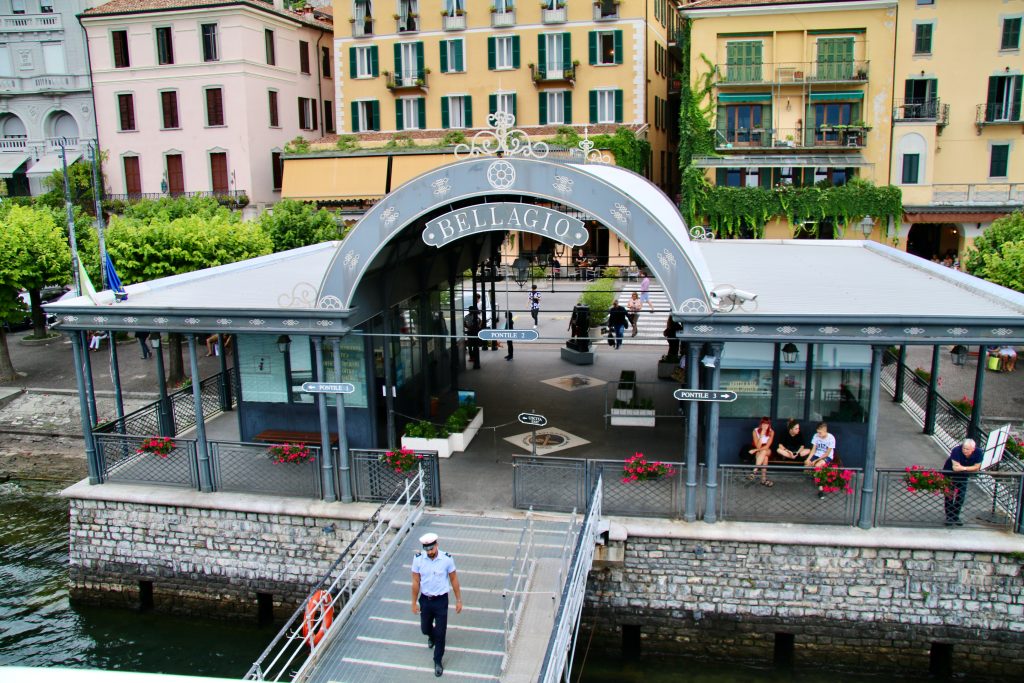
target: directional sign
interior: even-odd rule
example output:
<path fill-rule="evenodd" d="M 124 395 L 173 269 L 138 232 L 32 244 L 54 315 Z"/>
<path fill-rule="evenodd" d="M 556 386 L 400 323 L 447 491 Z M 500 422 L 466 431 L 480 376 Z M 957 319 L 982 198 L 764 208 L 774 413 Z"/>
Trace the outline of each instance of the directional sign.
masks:
<path fill-rule="evenodd" d="M 518 418 L 519 422 L 536 427 L 541 427 L 546 426 L 547 420 L 545 416 L 537 414 L 525 413 L 519 413 Z"/>
<path fill-rule="evenodd" d="M 349 394 L 355 392 L 355 387 L 353 384 L 344 382 L 339 383 L 321 382 L 306 382 L 302 384 L 302 391 L 309 393 L 332 393 Z"/>
<path fill-rule="evenodd" d="M 731 402 L 737 400 L 737 393 L 732 391 L 702 390 L 678 389 L 673 392 L 674 399 L 681 400 L 720 402 Z"/>
<path fill-rule="evenodd" d="M 478 332 L 478 339 L 485 341 L 533 341 L 538 339 L 539 335 L 537 331 L 532 329 L 522 330 L 501 330 L 483 329 Z"/>

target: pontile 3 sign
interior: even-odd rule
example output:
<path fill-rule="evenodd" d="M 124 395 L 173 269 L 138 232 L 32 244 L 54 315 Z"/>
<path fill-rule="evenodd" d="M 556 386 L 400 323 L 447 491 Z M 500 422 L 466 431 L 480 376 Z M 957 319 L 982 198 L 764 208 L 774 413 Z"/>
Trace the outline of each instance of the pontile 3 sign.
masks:
<path fill-rule="evenodd" d="M 578 246 L 588 243 L 589 235 L 582 221 L 557 211 L 536 205 L 503 202 L 477 205 L 450 212 L 428 222 L 422 234 L 423 241 L 429 245 L 440 247 L 460 238 L 479 232 L 513 230 L 538 234 L 571 246 Z"/>

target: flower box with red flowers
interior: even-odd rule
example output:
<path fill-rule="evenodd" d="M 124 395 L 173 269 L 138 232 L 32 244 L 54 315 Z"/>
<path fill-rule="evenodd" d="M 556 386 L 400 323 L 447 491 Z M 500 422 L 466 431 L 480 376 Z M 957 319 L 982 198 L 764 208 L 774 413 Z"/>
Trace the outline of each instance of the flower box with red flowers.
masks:
<path fill-rule="evenodd" d="M 299 464 L 313 462 L 316 458 L 306 445 L 297 443 L 285 443 L 272 445 L 267 448 L 267 456 L 276 464 Z"/>
<path fill-rule="evenodd" d="M 396 473 L 410 475 L 416 471 L 424 456 L 404 447 L 397 451 L 388 451 L 379 458 L 387 467 Z"/>
<path fill-rule="evenodd" d="M 906 468 L 903 478 L 907 491 L 915 493 L 921 492 L 942 495 L 946 494 L 951 488 L 951 483 L 942 472 L 931 469 L 924 468 L 918 465 L 913 465 Z"/>
<path fill-rule="evenodd" d="M 838 492 L 842 492 L 848 495 L 853 493 L 851 482 L 853 475 L 852 470 L 841 469 L 833 465 L 827 465 L 815 470 L 813 476 L 816 484 L 824 493 Z"/>
<path fill-rule="evenodd" d="M 166 459 L 176 447 L 175 442 L 169 437 L 151 437 L 143 440 L 136 452 L 140 454 L 153 454 Z"/>
<path fill-rule="evenodd" d="M 648 462 L 642 453 L 637 452 L 631 457 L 625 460 L 623 471 L 624 475 L 622 479 L 622 483 L 631 483 L 639 481 L 649 481 L 674 476 L 675 470 L 668 464 L 655 461 Z"/>

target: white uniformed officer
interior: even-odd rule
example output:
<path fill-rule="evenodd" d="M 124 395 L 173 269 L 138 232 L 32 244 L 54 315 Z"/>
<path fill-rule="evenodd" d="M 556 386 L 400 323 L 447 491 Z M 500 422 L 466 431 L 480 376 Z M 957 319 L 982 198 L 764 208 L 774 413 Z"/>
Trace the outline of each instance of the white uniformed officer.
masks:
<path fill-rule="evenodd" d="M 434 649 L 435 676 L 441 676 L 443 672 L 442 658 L 444 654 L 448 612 L 448 602 L 449 582 L 456 599 L 456 613 L 462 613 L 461 590 L 454 561 L 450 554 L 438 552 L 438 535 L 429 532 L 419 538 L 425 552 L 416 553 L 412 566 L 412 612 L 421 614 L 421 631 L 428 639 L 428 647 Z"/>

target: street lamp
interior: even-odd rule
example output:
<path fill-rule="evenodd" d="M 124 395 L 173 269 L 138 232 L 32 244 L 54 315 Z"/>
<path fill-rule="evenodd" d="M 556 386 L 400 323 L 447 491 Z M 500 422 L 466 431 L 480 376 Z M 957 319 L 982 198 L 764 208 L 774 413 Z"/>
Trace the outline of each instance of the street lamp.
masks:
<path fill-rule="evenodd" d="M 874 219 L 869 215 L 865 215 L 863 219 L 860 222 L 860 226 L 864 235 L 865 239 L 869 239 L 874 229 Z"/>
<path fill-rule="evenodd" d="M 784 361 L 787 363 L 793 363 L 797 362 L 799 354 L 799 350 L 797 346 L 791 342 L 785 344 L 781 349 Z"/>
<path fill-rule="evenodd" d="M 951 348 L 951 355 L 953 364 L 957 366 L 964 366 L 966 363 L 968 355 L 968 350 L 966 346 L 962 345 L 956 345 Z"/>
<path fill-rule="evenodd" d="M 277 346 L 279 350 L 282 354 L 287 354 L 289 350 L 291 338 L 287 335 L 282 335 L 277 338 Z"/>
<path fill-rule="evenodd" d="M 529 259 L 522 257 L 518 257 L 513 264 L 513 278 L 517 285 L 521 288 L 525 285 L 526 281 L 529 279 L 530 263 Z"/>

